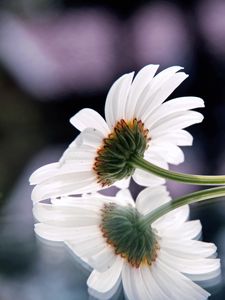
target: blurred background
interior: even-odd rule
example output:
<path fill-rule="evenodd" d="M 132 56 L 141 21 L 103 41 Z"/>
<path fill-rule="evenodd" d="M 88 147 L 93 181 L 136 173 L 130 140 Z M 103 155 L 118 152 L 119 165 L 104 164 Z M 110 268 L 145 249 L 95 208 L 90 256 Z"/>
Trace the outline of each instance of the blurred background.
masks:
<path fill-rule="evenodd" d="M 105 98 L 109 88 L 117 77 L 133 70 L 137 71 L 146 64 L 153 63 L 160 64 L 161 69 L 173 65 L 182 65 L 190 76 L 175 92 L 172 96 L 193 95 L 201 97 L 205 100 L 206 106 L 204 110 L 205 122 L 190 129 L 195 138 L 193 147 L 185 149 L 186 161 L 175 169 L 180 171 L 207 174 L 225 174 L 225 0 L 174 1 L 115 1 L 25 0 L 1 0 L 0 5 L 0 243 L 0 300 L 73 300 L 89 300 L 85 281 L 89 273 L 82 270 L 71 257 L 69 252 L 63 246 L 53 247 L 42 243 L 36 239 L 33 233 L 33 220 L 31 211 L 30 188 L 28 182 L 29 175 L 38 167 L 44 164 L 58 160 L 66 146 L 74 139 L 78 132 L 68 123 L 69 118 L 82 108 L 87 107 L 93 108 L 103 115 Z M 207 206 L 193 205 L 191 217 L 201 219 L 203 226 L 203 239 L 217 244 L 223 271 L 225 267 L 225 205 L 221 200 Z M 210 299 L 224 299 L 225 295 L 224 273 L 220 282 L 209 289 L 213 294 Z M 168 182 L 169 188 L 174 197 L 193 191 L 193 187 Z"/>

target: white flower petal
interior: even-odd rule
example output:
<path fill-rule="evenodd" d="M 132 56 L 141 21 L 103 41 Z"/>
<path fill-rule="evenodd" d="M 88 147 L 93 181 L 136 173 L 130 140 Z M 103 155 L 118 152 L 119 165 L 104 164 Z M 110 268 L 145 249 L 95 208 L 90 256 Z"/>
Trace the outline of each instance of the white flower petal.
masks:
<path fill-rule="evenodd" d="M 76 138 L 68 147 L 64 152 L 62 156 L 59 161 L 61 167 L 63 165 L 66 160 L 73 159 L 78 159 L 83 160 L 84 158 L 86 159 L 93 160 L 93 157 L 97 156 L 96 155 L 96 146 L 100 146 L 102 143 L 103 138 L 103 134 L 100 131 L 89 128 L 86 128 L 83 132 L 79 134 Z"/>
<path fill-rule="evenodd" d="M 32 184 L 39 184 L 34 189 L 32 193 L 32 198 L 34 201 L 38 201 L 49 198 L 49 197 L 60 196 L 73 193 L 76 194 L 84 192 L 85 185 L 87 188 L 86 192 L 93 192 L 101 189 L 101 185 L 97 183 L 97 178 L 95 173 L 93 170 L 94 159 L 96 154 L 97 149 L 102 142 L 102 135 L 98 130 L 87 129 L 81 134 L 80 134 L 82 142 L 80 146 L 73 142 L 73 146 L 70 145 L 63 155 L 59 163 L 50 164 L 39 169 L 32 174 L 30 180 Z M 84 154 L 80 155 L 81 150 Z M 95 149 L 94 153 L 91 149 Z"/>
<path fill-rule="evenodd" d="M 151 129 L 151 133 L 152 139 L 154 139 L 155 134 L 156 136 L 163 133 L 179 130 L 192 125 L 196 123 L 200 123 L 203 119 L 203 115 L 200 113 L 193 111 L 188 111 L 184 112 L 176 113 L 174 115 L 165 120 L 159 125 L 158 126 Z"/>
<path fill-rule="evenodd" d="M 142 275 L 142 277 L 146 287 L 151 295 L 150 299 L 165 300 L 171 300 L 171 298 L 163 292 L 159 285 L 153 276 L 151 271 L 152 267 L 145 266 L 140 268 Z"/>
<path fill-rule="evenodd" d="M 159 230 L 159 232 L 165 228 L 171 229 L 172 230 L 178 228 L 179 228 L 184 225 L 183 224 L 189 217 L 190 212 L 190 208 L 189 205 L 185 205 L 181 207 L 174 210 L 173 210 L 160 218 L 153 223 L 152 226 L 158 230 Z"/>
<path fill-rule="evenodd" d="M 109 129 L 107 124 L 100 114 L 95 111 L 95 110 L 87 108 L 81 110 L 77 113 L 70 119 L 70 123 L 74 126 L 80 131 L 82 131 L 86 129 L 87 128 L 91 128 L 96 129 L 106 136 L 109 134 Z"/>
<path fill-rule="evenodd" d="M 145 121 L 145 126 L 151 130 L 151 129 L 154 125 L 158 123 L 159 124 L 163 122 L 163 119 L 168 117 L 172 114 L 179 112 L 188 110 L 200 107 L 204 107 L 204 102 L 201 98 L 195 97 L 179 97 L 181 98 L 176 98 L 166 102 L 159 106 Z"/>
<path fill-rule="evenodd" d="M 172 268 L 170 268 L 166 265 L 158 258 L 156 262 L 152 265 L 152 273 L 156 281 L 157 281 L 164 293 L 168 295 L 171 299 L 178 300 L 182 299 L 187 300 L 203 300 L 209 298 L 210 294 L 199 286 L 194 283 L 189 279 L 180 273 L 176 271 Z"/>
<path fill-rule="evenodd" d="M 60 173 L 60 169 L 58 169 L 58 173 L 57 171 L 54 177 L 47 178 L 45 181 L 43 181 L 42 185 L 49 185 L 49 189 L 58 188 L 60 188 L 60 184 L 62 185 L 66 185 L 69 183 L 74 183 L 74 186 L 79 185 L 79 181 L 82 182 L 88 181 L 95 178 L 95 174 L 92 170 L 83 172 L 79 169 L 75 169 L 74 172 L 64 173 L 65 172 Z"/>
<path fill-rule="evenodd" d="M 166 162 L 171 163 L 176 165 L 183 162 L 184 160 L 184 154 L 182 150 L 177 146 L 176 145 L 169 142 L 167 142 L 162 139 L 159 141 L 154 143 L 153 141 L 151 145 L 150 146 L 150 151 L 155 154 L 157 153 L 158 155 L 159 156 L 163 158 Z"/>
<path fill-rule="evenodd" d="M 65 151 L 61 160 L 61 167 L 63 167 L 63 164 L 67 162 L 68 161 L 72 163 L 73 162 L 82 163 L 86 162 L 93 165 L 94 160 L 96 156 L 96 149 L 92 147 L 82 146 L 78 147 L 80 148 L 73 148 L 71 149 L 70 147 Z"/>
<path fill-rule="evenodd" d="M 183 258 L 168 252 L 162 249 L 161 250 L 160 249 L 161 253 L 160 259 L 167 265 L 171 268 L 183 273 L 188 276 L 191 280 L 200 281 L 210 280 L 211 279 L 217 277 L 220 273 L 220 261 L 219 259 L 199 258 Z"/>
<path fill-rule="evenodd" d="M 168 169 L 168 164 L 164 158 L 160 155 L 159 154 L 158 152 L 154 151 L 153 147 L 151 145 L 153 144 L 150 142 L 149 146 L 146 150 L 144 154 L 144 159 L 145 159 L 150 162 L 164 169 Z M 154 176 L 156 176 L 155 174 Z"/>
<path fill-rule="evenodd" d="M 128 120 L 132 119 L 136 117 L 136 112 L 139 108 L 138 105 L 142 100 L 142 96 L 146 88 L 147 90 L 149 86 L 159 66 L 160 65 L 147 65 L 139 71 L 135 77 L 131 87 L 129 96 L 127 100 L 126 107 L 126 111 L 125 118 Z"/>
<path fill-rule="evenodd" d="M 122 275 L 122 279 L 124 290 L 125 293 L 129 300 L 134 300 L 151 299 L 151 295 L 146 287 L 142 278 L 142 274 L 141 273 L 140 268 L 134 268 L 129 265 L 130 264 L 125 263 L 123 268 Z"/>
<path fill-rule="evenodd" d="M 129 178 L 123 179 L 115 182 L 114 185 L 119 188 L 121 189 L 125 189 L 129 187 L 130 181 L 130 176 Z"/>
<path fill-rule="evenodd" d="M 159 131 L 159 134 L 154 136 L 154 140 L 153 141 L 155 145 L 160 144 L 162 140 L 165 143 L 172 143 L 179 146 L 188 146 L 192 145 L 193 141 L 193 138 L 191 134 L 185 130 L 176 130 L 178 131 L 166 132 L 162 132 L 162 134 L 161 135 Z M 151 147 L 148 149 L 151 150 Z"/>
<path fill-rule="evenodd" d="M 36 183 L 37 181 L 40 185 L 42 183 L 46 183 L 50 182 L 54 180 L 58 180 L 59 178 L 64 176 L 66 178 L 65 179 L 69 177 L 72 172 L 76 177 L 75 173 L 81 173 L 81 177 L 83 180 L 83 174 L 85 177 L 85 179 L 92 177 L 92 178 L 95 177 L 95 173 L 93 172 L 93 168 L 94 160 L 87 156 L 86 160 L 81 158 L 73 159 L 65 159 L 63 163 L 63 164 L 60 165 L 57 163 L 50 164 L 39 169 L 32 174 L 31 181 Z"/>
<path fill-rule="evenodd" d="M 181 224 L 181 226 L 177 227 L 170 227 L 164 226 L 166 227 L 161 227 L 160 232 L 159 230 L 159 235 L 163 237 L 171 238 L 175 239 L 179 239 L 182 244 L 182 242 L 183 239 L 196 239 L 200 237 L 202 228 L 201 223 L 199 220 L 195 220 L 193 221 L 189 221 Z"/>
<path fill-rule="evenodd" d="M 211 256 L 215 255 L 217 248 L 214 244 L 200 241 L 192 240 L 182 240 L 182 241 L 175 239 L 171 239 L 164 237 L 160 240 L 160 247 L 165 250 L 169 253 L 176 255 L 179 257 L 188 258 L 202 258 L 211 257 Z"/>
<path fill-rule="evenodd" d="M 43 181 L 44 181 L 49 178 L 55 176 L 56 173 L 60 165 L 57 161 L 56 163 L 53 163 L 45 165 L 39 168 L 34 172 L 32 174 L 29 179 L 30 183 L 30 184 L 35 185 L 33 184 L 38 184 Z"/>
<path fill-rule="evenodd" d="M 148 187 L 141 191 L 137 197 L 136 202 L 136 207 L 139 212 L 145 216 L 148 212 L 149 213 L 163 204 L 170 201 L 171 199 L 167 190 L 165 186 L 158 186 L 156 187 Z"/>
<path fill-rule="evenodd" d="M 90 208 L 83 207 L 61 206 L 43 203 L 37 203 L 33 208 L 33 214 L 36 219 L 40 222 L 47 224 L 60 226 L 64 227 L 83 226 L 96 225 L 100 225 L 100 212 L 97 213 Z"/>
<path fill-rule="evenodd" d="M 114 263 L 115 263 L 117 256 L 114 252 L 114 251 L 113 247 L 105 242 L 105 246 L 104 249 L 95 255 L 90 258 L 89 263 L 93 268 L 100 272 L 104 272 L 110 268 L 111 268 Z"/>
<path fill-rule="evenodd" d="M 183 72 L 179 72 L 172 75 L 166 82 L 161 84 L 161 85 L 151 96 L 151 103 L 149 100 L 149 106 L 146 105 L 142 115 L 141 120 L 145 123 L 146 121 L 155 109 L 161 105 L 174 90 L 189 76 Z"/>
<path fill-rule="evenodd" d="M 132 72 L 133 73 L 126 74 L 122 76 L 117 80 L 115 82 L 111 87 L 109 91 L 106 99 L 105 108 L 105 117 L 108 125 L 111 130 L 121 118 L 122 119 L 124 116 L 127 100 L 128 95 L 134 73 Z"/>
<path fill-rule="evenodd" d="M 88 128 L 84 130 L 80 133 L 80 141 L 81 145 L 79 146 L 86 146 L 94 148 L 96 150 L 101 146 L 105 137 L 99 130 L 91 128 Z M 80 147 L 79 149 L 81 150 L 82 148 Z"/>
<path fill-rule="evenodd" d="M 93 160 L 73 160 L 70 159 L 70 160 L 65 161 L 63 165 L 61 166 L 60 170 L 60 174 L 64 174 L 73 173 L 75 169 L 76 170 L 79 170 L 80 172 L 84 172 L 92 170 L 93 166 Z"/>
<path fill-rule="evenodd" d="M 156 108 L 157 108 L 160 103 L 157 103 L 156 97 L 160 90 L 163 90 L 166 83 L 169 80 L 175 75 L 175 73 L 182 69 L 182 67 L 177 66 L 173 66 L 162 71 L 155 76 L 147 87 L 143 92 L 140 99 L 137 104 L 136 106 L 135 113 L 137 118 L 142 120 L 143 122 L 143 117 L 146 113 L 147 110 L 147 116 L 151 114 L 152 111 Z"/>
<path fill-rule="evenodd" d="M 135 207 L 135 204 L 133 198 L 129 189 L 123 189 L 119 191 L 116 195 L 116 203 L 120 203 L 119 204 L 124 206 L 126 205 L 130 205 L 134 207 Z"/>
<path fill-rule="evenodd" d="M 106 271 L 101 273 L 94 270 L 92 272 L 88 279 L 87 284 L 89 288 L 89 293 L 94 297 L 100 299 L 110 299 L 116 292 L 119 287 L 121 280 L 121 273 L 123 264 L 123 260 L 118 256 L 114 264 Z"/>
<path fill-rule="evenodd" d="M 153 187 L 155 186 L 162 185 L 164 182 L 165 184 L 165 179 L 162 178 L 153 174 L 151 174 L 145 171 L 140 169 L 136 169 L 133 175 L 132 176 L 134 180 L 138 185 L 145 186 L 149 186 Z"/>
<path fill-rule="evenodd" d="M 100 235 L 99 227 L 97 226 L 86 226 L 81 228 L 77 227 L 64 227 L 52 225 L 50 225 L 42 223 L 37 223 L 39 224 L 35 224 L 35 233 L 41 237 L 48 240 L 53 241 L 62 241 L 73 240 L 74 238 L 78 239 L 78 237 L 84 235 L 86 239 L 99 237 Z"/>
<path fill-rule="evenodd" d="M 97 183 L 95 175 L 93 172 L 76 172 L 68 174 L 62 174 L 50 179 L 49 181 L 46 181 L 42 184 L 35 186 L 32 192 L 31 197 L 34 203 L 42 200 L 54 197 L 59 197 L 65 195 L 69 195 L 86 193 L 96 191 L 102 189 L 101 185 Z"/>
<path fill-rule="evenodd" d="M 85 128 L 77 137 L 68 147 L 63 154 L 60 160 L 60 166 L 62 166 L 63 165 L 65 161 L 72 159 L 81 160 L 81 161 L 85 159 L 92 160 L 95 158 L 97 151 L 98 148 L 102 145 L 104 137 L 105 137 L 102 133 L 102 132 L 96 129 L 92 128 Z"/>
<path fill-rule="evenodd" d="M 140 169 L 136 169 L 134 173 L 133 178 L 137 184 L 144 186 L 155 186 L 162 185 L 164 182 L 165 184 L 165 179 L 162 178 L 156 175 L 152 174 Z M 144 158 L 148 161 L 162 168 L 167 169 L 168 169 L 168 165 L 167 163 L 162 156 L 159 156 L 158 153 L 153 152 L 151 149 L 151 145 L 150 143 L 150 147 L 145 151 Z"/>
<path fill-rule="evenodd" d="M 130 91 L 133 85 L 132 82 L 134 74 L 134 72 L 127 74 L 125 79 L 124 79 L 123 83 L 120 88 L 119 97 L 116 99 L 114 99 L 114 114 L 115 122 L 116 122 L 122 119 L 127 119 L 126 112 L 126 108 L 127 110 L 128 103 L 127 103 Z"/>
<path fill-rule="evenodd" d="M 58 206 L 66 206 L 70 208 L 71 207 L 75 207 L 86 209 L 90 209 L 95 213 L 99 213 L 105 202 L 109 201 L 109 198 L 111 202 L 111 198 L 115 201 L 115 197 L 105 197 L 102 195 L 95 193 L 97 194 L 86 195 L 79 196 L 66 196 L 58 198 L 51 198 L 51 203 Z"/>
<path fill-rule="evenodd" d="M 105 243 L 104 239 L 101 235 L 99 231 L 98 233 L 92 236 L 81 236 L 78 234 L 76 235 L 76 239 L 65 241 L 65 243 L 75 254 L 83 259 L 88 263 L 88 260 L 93 256 L 97 254 L 102 251 L 105 247 Z"/>

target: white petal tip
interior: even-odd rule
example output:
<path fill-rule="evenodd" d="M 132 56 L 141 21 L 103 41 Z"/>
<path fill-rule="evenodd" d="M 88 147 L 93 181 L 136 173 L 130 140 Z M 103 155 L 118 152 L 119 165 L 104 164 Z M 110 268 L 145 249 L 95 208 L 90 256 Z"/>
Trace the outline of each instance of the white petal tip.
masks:
<path fill-rule="evenodd" d="M 69 119 L 69 121 L 75 128 L 76 126 L 76 113 L 74 116 Z"/>

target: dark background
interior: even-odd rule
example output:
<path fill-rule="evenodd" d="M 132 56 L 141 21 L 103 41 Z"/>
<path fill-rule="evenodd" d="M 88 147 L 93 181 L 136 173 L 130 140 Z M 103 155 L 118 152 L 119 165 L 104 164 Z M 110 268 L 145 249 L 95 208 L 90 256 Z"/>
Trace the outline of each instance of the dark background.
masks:
<path fill-rule="evenodd" d="M 172 168 L 180 171 L 207 174 L 225 174 L 224 152 L 225 103 L 225 2 L 221 0 L 188 1 L 80 1 L 22 0 L 18 1 L 2 0 L 0 4 L 0 239 L 0 300 L 10 300 L 16 298 L 20 300 L 59 299 L 88 299 L 85 282 L 87 276 L 71 258 L 69 253 L 62 247 L 54 247 L 44 245 L 36 240 L 33 233 L 33 223 L 28 179 L 31 172 L 40 166 L 58 159 L 67 145 L 72 141 L 78 132 L 68 122 L 69 118 L 81 108 L 90 107 L 103 114 L 105 98 L 109 87 L 118 76 L 133 70 L 137 71 L 146 64 L 155 63 L 160 64 L 160 70 L 172 65 L 182 65 L 190 76 L 171 96 L 195 95 L 201 97 L 205 100 L 206 107 L 203 112 L 205 118 L 203 123 L 188 130 L 194 135 L 194 146 L 185 149 L 186 161 L 181 166 Z M 223 267 L 225 263 L 225 232 L 224 205 L 221 200 L 207 205 L 193 205 L 191 218 L 200 218 L 203 225 L 203 239 L 217 244 Z M 169 186 L 172 196 L 176 197 L 194 189 L 193 187 L 180 185 L 170 182 Z M 213 290 L 212 299 L 224 299 L 224 274 L 220 282 Z"/>

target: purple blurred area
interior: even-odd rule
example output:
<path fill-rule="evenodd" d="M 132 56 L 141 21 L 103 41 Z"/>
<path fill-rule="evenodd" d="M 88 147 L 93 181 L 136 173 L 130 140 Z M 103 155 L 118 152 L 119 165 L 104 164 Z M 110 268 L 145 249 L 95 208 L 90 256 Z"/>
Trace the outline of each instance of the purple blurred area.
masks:
<path fill-rule="evenodd" d="M 118 48 L 118 36 L 119 28 L 116 20 L 107 10 L 90 8 L 86 9 L 83 8 L 57 15 L 51 14 L 40 16 L 27 20 L 11 14 L 3 14 L 0 19 L 0 57 L 3 64 L 10 73 L 23 88 L 38 98 L 59 96 L 63 93 L 68 94 L 68 92 L 79 92 L 84 93 L 103 90 L 112 79 L 112 75 L 116 69 L 116 48 Z"/>
<path fill-rule="evenodd" d="M 127 30 L 131 29 L 131 33 L 130 42 L 133 46 L 132 51 L 132 58 L 141 66 L 149 63 L 149 61 L 156 64 L 159 62 L 162 66 L 175 65 L 181 65 L 185 67 L 190 66 L 192 63 L 191 56 L 192 58 L 193 42 L 191 35 L 191 31 L 189 27 L 183 11 L 177 6 L 171 3 L 158 1 L 141 7 L 132 17 L 130 21 L 127 25 Z"/>
<path fill-rule="evenodd" d="M 0 300 L 40 300 L 45 299 L 68 300 L 72 299 L 83 300 L 89 299 L 85 282 L 87 275 L 64 248 L 55 248 L 37 241 L 33 233 L 32 209 L 28 179 L 31 172 L 39 166 L 58 159 L 64 149 L 78 133 L 68 122 L 69 118 L 79 110 L 85 107 L 91 107 L 103 115 L 105 98 L 108 90 L 115 79 L 122 74 L 139 69 L 146 64 L 154 63 L 160 64 L 160 69 L 173 65 L 182 65 L 190 76 L 171 96 L 194 95 L 205 99 L 204 122 L 189 129 L 194 136 L 194 146 L 185 149 L 186 161 L 175 169 L 182 172 L 209 174 L 225 174 L 225 168 L 225 34 L 225 2 L 221 0 L 175 1 L 110 1 L 17 0 L 1 0 L 0 5 L 0 172 L 0 239 Z M 225 239 L 224 202 L 218 201 L 214 204 L 193 206 L 191 218 L 201 218 L 203 226 L 203 239 L 217 244 L 223 271 L 225 267 L 225 258 L 224 247 Z M 196 187 L 167 182 L 173 198 L 198 189 Z M 222 281 L 214 290 L 211 299 L 224 299 L 225 287 Z M 132 186 L 132 193 L 137 194 L 137 187 Z"/>

